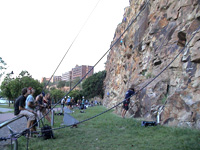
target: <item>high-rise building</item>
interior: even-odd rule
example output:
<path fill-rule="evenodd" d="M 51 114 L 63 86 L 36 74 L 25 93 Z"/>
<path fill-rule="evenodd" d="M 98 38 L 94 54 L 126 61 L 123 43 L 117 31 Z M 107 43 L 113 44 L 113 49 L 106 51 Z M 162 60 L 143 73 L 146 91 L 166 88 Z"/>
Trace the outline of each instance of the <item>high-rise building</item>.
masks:
<path fill-rule="evenodd" d="M 64 81 L 70 81 L 72 76 L 72 71 L 69 71 L 64 73 L 63 72 L 61 80 Z"/>
<path fill-rule="evenodd" d="M 53 82 L 56 82 L 61 81 L 61 76 L 53 76 Z"/>
<path fill-rule="evenodd" d="M 85 77 L 88 78 L 90 76 L 92 76 L 94 72 L 94 70 L 93 68 L 92 70 L 93 66 L 88 66 L 84 65 L 80 66 L 76 65 L 75 68 L 72 68 L 72 80 L 76 79 L 77 78 L 83 78 L 88 72 L 89 71 L 91 72 Z"/>

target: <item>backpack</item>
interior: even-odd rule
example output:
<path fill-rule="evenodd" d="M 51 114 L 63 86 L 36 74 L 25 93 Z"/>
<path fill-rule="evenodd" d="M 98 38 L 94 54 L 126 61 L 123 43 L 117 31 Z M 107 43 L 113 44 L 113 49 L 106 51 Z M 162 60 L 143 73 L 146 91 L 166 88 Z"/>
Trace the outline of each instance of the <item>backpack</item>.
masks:
<path fill-rule="evenodd" d="M 53 132 L 51 126 L 50 126 L 46 124 L 47 125 L 44 125 L 41 129 L 42 136 L 44 140 L 54 138 Z"/>
<path fill-rule="evenodd" d="M 157 126 L 157 123 L 154 121 L 142 121 L 141 126 L 146 126 L 144 127 L 151 126 Z"/>

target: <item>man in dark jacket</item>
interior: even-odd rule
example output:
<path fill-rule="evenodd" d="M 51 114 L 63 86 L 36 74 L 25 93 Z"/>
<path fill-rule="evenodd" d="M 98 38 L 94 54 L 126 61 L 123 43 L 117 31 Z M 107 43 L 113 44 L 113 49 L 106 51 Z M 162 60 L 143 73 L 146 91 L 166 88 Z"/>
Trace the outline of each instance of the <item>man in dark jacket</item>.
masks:
<path fill-rule="evenodd" d="M 126 113 L 129 108 L 130 98 L 134 93 L 135 95 L 134 85 L 131 85 L 131 86 L 127 92 L 126 91 L 125 100 L 123 102 L 123 109 L 121 114 L 122 118 L 124 118 Z"/>

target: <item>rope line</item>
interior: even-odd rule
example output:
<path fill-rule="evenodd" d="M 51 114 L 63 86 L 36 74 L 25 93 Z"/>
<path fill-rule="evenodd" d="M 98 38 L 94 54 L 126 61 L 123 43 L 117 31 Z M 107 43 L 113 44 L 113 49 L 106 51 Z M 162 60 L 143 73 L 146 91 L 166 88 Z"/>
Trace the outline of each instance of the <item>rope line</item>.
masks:
<path fill-rule="evenodd" d="M 184 47 L 174 58 L 163 70 L 150 81 L 144 86 L 132 95 L 131 96 L 127 98 L 128 99 L 132 97 L 137 94 L 145 88 L 150 84 L 164 72 L 177 58 L 185 49 L 189 44 L 199 30 L 200 29 L 200 25 L 193 33 L 193 35 Z M 123 102 L 127 99 L 124 100 L 112 107 L 105 111 L 94 116 L 84 120 L 77 123 L 75 124 L 80 124 L 84 122 L 88 121 L 101 115 L 109 111 L 123 103 Z M 119 40 L 125 32 L 122 33 L 122 34 L 110 48 L 103 56 L 95 65 L 95 67 L 98 63 L 108 52 Z M 72 90 L 69 91 L 65 96 L 69 94 L 81 81 L 85 78 L 87 74 L 89 74 L 94 67 L 77 83 L 72 89 Z M 50 130 L 56 130 L 71 126 L 73 125 L 67 125 L 69 126 L 58 127 L 60 128 L 54 128 Z M 127 31 L 127 30 L 133 22 L 133 20 L 130 25 L 129 25 L 125 31 Z M 19 135 L 17 138 L 18 138 L 22 135 L 20 132 Z M 56 104 L 52 109 L 58 104 L 61 100 L 57 103 Z M 16 133 L 12 135 L 17 135 L 17 133 Z M 144 6 L 146 7 L 147 2 Z M 5 138 L 0 138 L 1 139 L 7 139 Z M 44 130 L 47 131 L 51 131 L 49 130 Z M 142 12 L 137 13 L 139 14 Z M 144 9 L 145 8 L 141 9 L 144 10 Z M 138 14 L 136 17 L 137 18 Z M 6 138 L 9 139 L 11 138 Z M 135 18 L 134 20 L 136 20 Z M 148 2 L 149 4 L 149 1 Z"/>
<path fill-rule="evenodd" d="M 124 101 L 132 97 L 137 94 L 145 88 L 150 84 L 164 72 L 177 58 L 185 49 L 189 44 L 196 34 L 200 29 L 200 25 L 194 32 L 193 35 L 184 47 L 174 58 L 161 72 L 150 81 L 147 84 L 137 91 L 132 95 L 126 99 L 120 102 L 107 110 L 100 113 L 96 115 L 81 121 L 72 125 L 66 125 L 61 127 L 50 129 L 52 130 L 56 130 L 61 129 L 67 127 L 69 127 L 75 125 L 80 124 L 84 122 L 88 121 L 101 115 L 109 111 L 123 103 Z M 47 131 L 51 131 L 49 130 L 44 130 Z"/>
<path fill-rule="evenodd" d="M 120 39 L 123 35 L 130 27 L 135 21 L 141 13 L 145 8 L 149 2 L 151 0 L 148 0 L 140 11 L 136 16 L 135 19 L 134 18 L 130 24 L 129 24 L 125 30 L 121 35 L 114 43 L 106 52 L 97 62 L 82 78 L 72 87 L 70 91 L 65 94 L 65 96 L 58 101 L 43 117 L 38 120 L 38 122 L 42 119 L 48 114 L 49 114 L 49 112 L 59 104 L 64 97 L 66 96 L 73 90 L 78 86 L 76 85 L 79 85 L 86 77 L 97 65 L 106 55 L 114 46 Z M 29 129 L 30 130 L 32 127 L 29 128 Z M 33 125 L 34 126 L 36 123 Z"/>
<path fill-rule="evenodd" d="M 46 89 L 46 86 L 48 86 L 51 80 L 58 69 L 66 56 L 74 43 L 78 37 L 84 27 L 88 21 L 94 11 L 101 0 L 99 0 L 96 4 L 94 8 L 93 9 L 84 23 L 78 33 L 75 37 L 71 44 L 70 45 L 68 49 L 64 55 L 60 62 L 53 73 L 51 77 L 48 81 L 48 82 L 45 86 L 44 88 Z"/>
<path fill-rule="evenodd" d="M 177 58 L 185 49 L 189 44 L 199 30 L 200 29 L 200 25 L 193 33 L 193 35 L 184 47 L 174 58 L 160 73 L 149 82 L 134 94 L 127 98 L 127 99 L 130 98 L 138 93 L 148 86 L 150 84 L 164 72 Z M 88 121 L 101 115 L 109 111 L 118 106 L 126 100 L 126 99 L 116 105 L 105 111 L 94 116 L 84 120 L 77 123 L 78 124 Z M 57 128 L 53 128 L 52 130 L 56 130 L 61 129 L 67 127 L 69 127 L 69 125 L 67 126 L 65 126 Z M 7 138 L 0 138 L 0 139 L 4 139 L 4 140 Z M 45 130 L 48 131 L 50 130 Z M 70 126 L 72 126 L 71 124 Z M 8 137 L 7 139 L 9 139 Z"/>
<path fill-rule="evenodd" d="M 137 15 L 136 16 L 127 27 L 117 40 L 111 45 L 109 49 L 97 62 L 88 72 L 80 81 L 79 79 L 79 83 L 78 81 L 74 86 L 63 98 L 68 95 L 71 91 L 75 89 L 75 87 L 83 81 L 83 80 L 94 68 L 105 56 L 114 46 L 121 38 L 129 28 L 135 21 L 142 12 L 146 7 L 150 0 L 148 0 Z M 90 118 L 86 119 L 86 121 L 90 120 L 107 112 L 121 104 L 123 101 L 122 102 L 118 104 L 107 110 L 106 111 L 99 114 Z M 18 135 L 17 138 L 21 137 L 24 133 L 28 132 L 36 123 L 34 125 L 27 129 L 26 129 L 23 131 L 19 133 L 15 133 L 15 135 Z M 42 119 L 54 108 L 59 104 L 62 99 L 62 97 L 46 114 L 41 118 L 39 118 L 41 119 L 36 122 L 38 122 Z M 79 124 L 85 122 L 84 120 L 78 123 Z M 54 129 L 51 130 L 57 129 L 56 128 L 55 127 Z M 62 61 L 64 58 L 61 60 Z M 60 61 L 60 63 L 59 66 L 61 63 Z M 11 138 L 6 138 L 9 139 Z M 59 129 L 58 127 L 57 130 L 58 129 Z"/>

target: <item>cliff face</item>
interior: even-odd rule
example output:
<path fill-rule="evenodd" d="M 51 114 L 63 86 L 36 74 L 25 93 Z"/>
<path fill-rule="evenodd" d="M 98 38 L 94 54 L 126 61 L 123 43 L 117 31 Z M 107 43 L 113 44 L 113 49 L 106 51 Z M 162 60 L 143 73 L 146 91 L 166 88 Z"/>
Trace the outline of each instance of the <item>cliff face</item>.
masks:
<path fill-rule="evenodd" d="M 110 107 L 120 102 L 124 99 L 125 93 L 132 84 L 135 84 L 136 91 L 140 89 L 150 81 L 167 66 L 184 47 L 185 43 L 188 42 L 200 25 L 200 0 L 151 0 L 147 6 L 142 12 L 134 23 L 130 27 L 121 38 L 121 39 L 111 50 L 107 58 L 106 67 L 107 75 L 105 81 L 105 94 L 103 102 L 103 105 Z M 130 108 L 127 115 L 134 117 L 140 117 L 151 120 L 156 120 L 156 114 L 161 106 L 165 106 L 161 114 L 161 123 L 170 125 L 195 127 L 200 129 L 200 32 L 198 31 L 190 43 L 186 46 L 184 50 L 170 66 L 155 80 L 135 96 L 131 98 Z M 145 4 L 145 0 L 130 0 L 130 6 L 125 9 L 124 17 L 121 22 L 117 27 L 115 35 L 112 44 L 119 38 L 129 24 L 135 17 Z M 121 106 L 116 108 L 116 113 L 120 114 L 121 110 Z"/>

